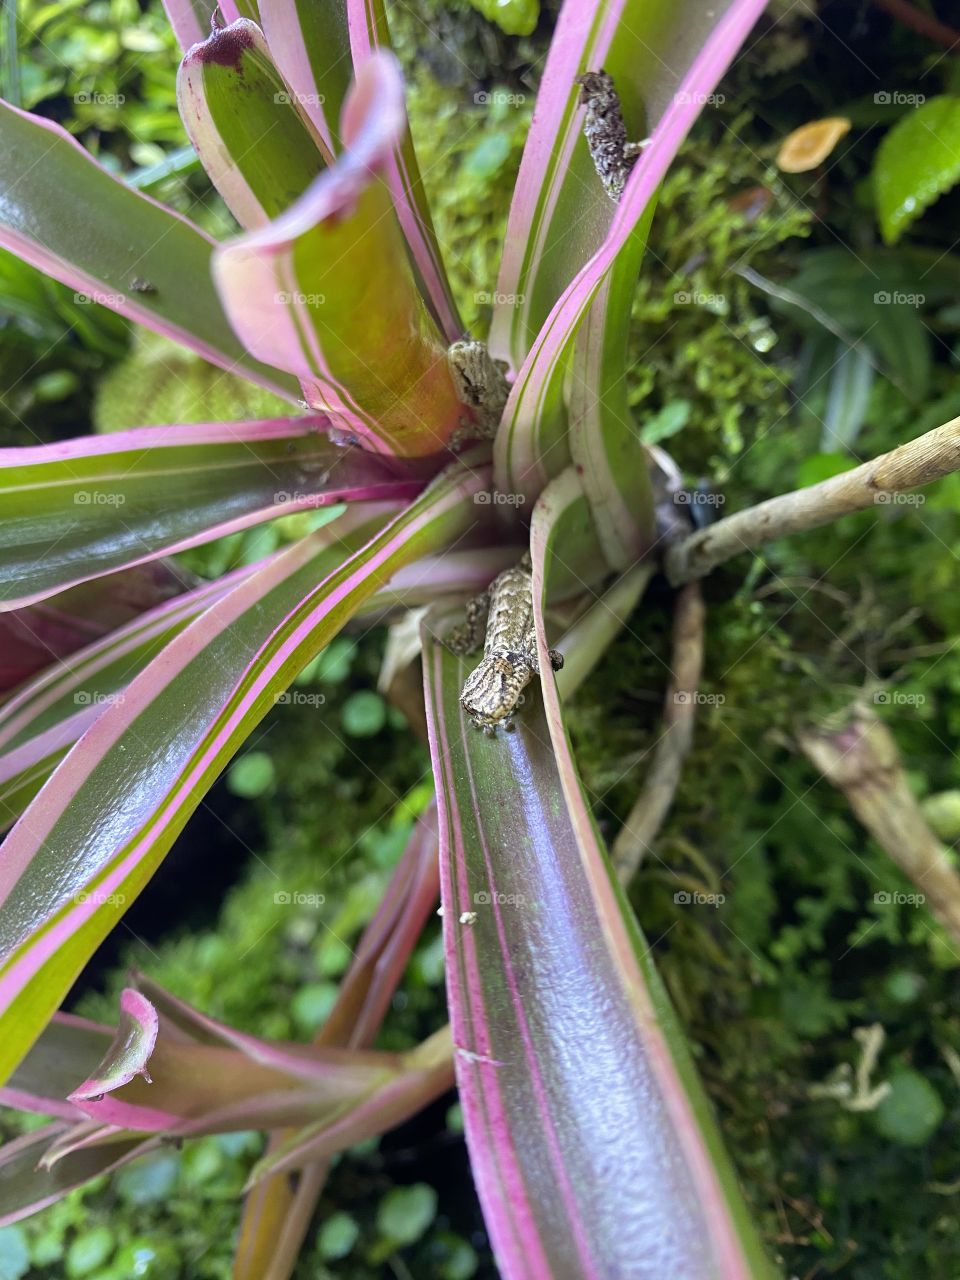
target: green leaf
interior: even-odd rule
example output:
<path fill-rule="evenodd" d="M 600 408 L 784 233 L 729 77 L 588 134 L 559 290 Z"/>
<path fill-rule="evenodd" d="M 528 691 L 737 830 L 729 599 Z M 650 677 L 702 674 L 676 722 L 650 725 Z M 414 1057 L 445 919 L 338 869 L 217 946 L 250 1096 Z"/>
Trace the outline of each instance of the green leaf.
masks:
<path fill-rule="evenodd" d="M 929 1140 L 944 1118 L 945 1108 L 940 1096 L 926 1078 L 914 1070 L 902 1070 L 893 1076 L 890 1082 L 891 1090 L 881 1102 L 874 1114 L 875 1127 L 882 1136 L 902 1146 L 921 1146 Z"/>
<path fill-rule="evenodd" d="M 359 1235 L 359 1227 L 355 1220 L 343 1211 L 334 1214 L 325 1221 L 318 1234 L 318 1251 L 321 1257 L 329 1260 L 343 1258 L 350 1253 Z"/>
<path fill-rule="evenodd" d="M 960 179 L 960 97 L 940 96 L 927 101 L 898 121 L 883 138 L 877 151 L 874 169 L 874 182 L 878 219 L 885 243 L 892 245 L 923 212 Z"/>
<path fill-rule="evenodd" d="M 227 26 L 214 29 L 206 41 L 193 46 L 182 62 L 178 78 L 178 102 L 186 130 L 208 174 L 237 220 L 246 228 L 259 227 L 278 216 L 303 193 L 332 157 L 323 154 L 273 63 L 263 35 L 255 23 L 242 19 Z"/>
<path fill-rule="evenodd" d="M 18 1280 L 28 1272 L 30 1264 L 28 1247 L 23 1232 L 19 1227 L 13 1226 L 0 1229 L 0 1280 Z"/>
<path fill-rule="evenodd" d="M 690 417 L 691 403 L 686 400 L 676 400 L 666 404 L 644 424 L 640 433 L 642 441 L 648 445 L 657 444 L 675 435 L 685 427 Z"/>
<path fill-rule="evenodd" d="M 112 1254 L 115 1244 L 114 1236 L 109 1227 L 103 1225 L 86 1232 L 72 1243 L 66 1256 L 66 1275 L 72 1278 L 87 1276 L 104 1264 Z"/>
<path fill-rule="evenodd" d="M 0 103 L 0 142 L 5 160 L 0 182 L 0 244 L 76 291 L 75 299 L 98 302 L 186 345 L 213 362 L 261 383 L 293 400 L 299 398 L 296 380 L 253 359 L 231 328 L 211 280 L 210 260 L 214 242 L 190 222 L 137 192 L 102 169 L 59 125 L 14 109 Z"/>
<path fill-rule="evenodd" d="M 419 1183 L 406 1187 L 396 1187 L 386 1194 L 380 1203 L 376 1222 L 378 1231 L 388 1239 L 400 1245 L 408 1245 L 416 1242 L 428 1228 L 436 1215 L 438 1197 L 435 1189 L 427 1184 Z"/>
<path fill-rule="evenodd" d="M 229 769 L 227 781 L 228 789 L 235 795 L 245 798 L 254 798 L 265 794 L 272 787 L 275 777 L 275 768 L 272 759 L 268 753 L 260 751 L 251 751 L 233 763 Z"/>
<path fill-rule="evenodd" d="M 361 690 L 349 697 L 342 708 L 341 716 L 344 729 L 349 735 L 357 737 L 367 737 L 376 735 L 383 727 L 386 721 L 386 706 L 382 698 L 371 690 Z"/>
<path fill-rule="evenodd" d="M 536 27 L 540 12 L 539 0 L 470 0 L 471 6 L 508 35 L 519 36 L 530 35 Z"/>

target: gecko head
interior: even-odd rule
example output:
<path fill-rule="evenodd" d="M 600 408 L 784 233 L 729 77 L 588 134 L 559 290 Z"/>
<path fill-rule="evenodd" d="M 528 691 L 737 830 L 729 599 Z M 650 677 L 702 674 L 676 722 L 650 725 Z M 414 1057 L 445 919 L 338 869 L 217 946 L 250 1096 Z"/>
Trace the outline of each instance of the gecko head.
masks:
<path fill-rule="evenodd" d="M 460 698 L 461 705 L 480 727 L 495 726 L 508 719 L 514 711 L 523 690 L 533 675 L 531 669 L 520 656 L 504 652 L 498 652 L 485 657 L 465 681 Z"/>

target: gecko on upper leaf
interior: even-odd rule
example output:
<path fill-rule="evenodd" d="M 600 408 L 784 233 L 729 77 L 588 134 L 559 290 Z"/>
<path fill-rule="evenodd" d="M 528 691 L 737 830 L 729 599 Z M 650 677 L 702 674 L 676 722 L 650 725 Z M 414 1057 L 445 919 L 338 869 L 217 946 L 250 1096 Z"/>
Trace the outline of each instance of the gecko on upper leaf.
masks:
<path fill-rule="evenodd" d="M 583 130 L 596 171 L 611 199 L 618 204 L 631 170 L 639 154 L 649 143 L 650 139 L 634 143 L 628 142 L 619 98 L 611 76 L 602 69 L 598 72 L 588 72 L 578 77 L 576 82 L 582 87 L 578 103 L 587 107 L 583 125 Z"/>
<path fill-rule="evenodd" d="M 467 606 L 467 623 L 448 637 L 447 644 L 454 652 L 468 653 L 478 648 L 483 634 L 483 658 L 467 678 L 461 691 L 460 702 L 477 727 L 492 737 L 500 723 L 510 732 L 514 727 L 512 717 L 524 688 L 539 671 L 539 663 L 534 622 L 531 567 L 529 555 L 525 555 L 517 566 L 505 570 L 495 578 L 486 592 L 470 601 Z M 561 669 L 564 659 L 557 650 L 549 650 L 553 670 Z"/>

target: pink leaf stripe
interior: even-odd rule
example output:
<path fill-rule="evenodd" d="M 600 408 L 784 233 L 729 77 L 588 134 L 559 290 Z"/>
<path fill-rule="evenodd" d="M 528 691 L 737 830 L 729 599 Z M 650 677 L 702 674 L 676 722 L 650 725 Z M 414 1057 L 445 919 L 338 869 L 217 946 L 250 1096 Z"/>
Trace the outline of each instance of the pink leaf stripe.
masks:
<path fill-rule="evenodd" d="M 26 685 L 0 707 L 0 828 L 14 822 L 64 755 L 110 704 L 121 698 L 124 687 L 169 639 L 226 593 L 263 565 L 244 567 L 154 609 L 54 665 Z"/>
<path fill-rule="evenodd" d="M 448 345 L 463 336 L 463 328 L 445 269 L 422 182 L 413 142 L 407 129 L 402 136 L 395 140 L 385 170 L 393 201 L 416 272 L 440 329 Z M 351 51 L 355 65 L 359 68 L 365 60 L 377 51 L 391 48 L 388 24 L 383 0 L 347 0 L 346 7 Z"/>
<path fill-rule="evenodd" d="M 62 1012 L 56 1014 L 6 1086 L 0 1089 L 0 1105 L 38 1114 L 76 1121 L 85 1120 L 83 1113 L 67 1099 L 79 1079 L 90 1074 L 101 1060 L 112 1042 L 114 1033 L 113 1028 Z"/>
<path fill-rule="evenodd" d="M 418 820 L 374 919 L 366 927 L 333 1009 L 317 1036 L 317 1043 L 363 1048 L 372 1044 L 427 917 L 439 894 L 438 835 L 435 801 Z M 285 1176 L 263 1177 L 247 1196 L 234 1263 L 234 1280 L 287 1280 L 296 1261 L 328 1172 L 329 1161 L 319 1160 L 304 1167 L 294 1190 Z M 267 1154 L 272 1156 L 292 1135 L 289 1131 L 272 1135 Z"/>
<path fill-rule="evenodd" d="M 295 380 L 251 357 L 232 329 L 217 298 L 209 273 L 214 241 L 190 221 L 109 174 L 60 126 L 0 101 L 0 144 L 6 157 L 0 177 L 0 244 L 56 279 L 154 331 L 179 341 L 210 361 L 261 384 L 293 401 L 299 397 Z M 151 292 L 133 287 L 138 278 L 150 281 Z M 70 190 L 72 198 L 65 202 L 62 192 Z"/>
<path fill-rule="evenodd" d="M 625 1275 L 650 1280 L 676 1275 L 731 1280 L 768 1276 L 690 1068 L 673 1066 L 683 1049 L 655 972 L 637 958 L 640 939 L 626 922 L 583 800 L 565 741 L 556 748 L 539 697 L 527 695 L 514 733 L 489 740 L 467 723 L 457 700 L 467 666 L 426 633 L 424 659 L 432 758 L 437 778 L 441 829 L 441 876 L 448 991 L 456 1066 L 471 1162 L 498 1266 L 506 1280 Z"/>
<path fill-rule="evenodd" d="M 8 581 L 0 609 L 21 608 L 65 588 L 242 530 L 277 516 L 342 502 L 410 498 L 420 491 L 435 464 L 403 464 L 335 445 L 324 434 L 329 421 L 323 416 L 272 421 L 148 428 L 33 448 L 0 449 L 0 497 L 4 497 L 11 518 L 0 535 L 0 564 Z"/>
<path fill-rule="evenodd" d="M 579 241 L 598 227 L 607 228 L 612 216 L 612 203 L 592 174 L 592 165 L 581 135 L 576 75 L 607 66 L 609 50 L 621 26 L 629 0 L 567 0 L 561 10 L 537 95 L 536 108 L 524 151 L 512 202 L 497 287 L 498 302 L 494 308 L 489 343 L 491 351 L 518 370 L 549 309 L 583 259 Z"/>
<path fill-rule="evenodd" d="M 579 478 L 571 468 L 546 489 L 535 507 L 531 528 L 535 613 L 545 721 L 563 799 L 575 839 L 578 877 L 596 912 L 596 923 L 604 939 L 614 975 L 635 1023 L 636 1048 L 645 1057 L 648 1088 L 662 1109 L 659 1121 L 673 1152 L 670 1158 L 676 1193 L 682 1195 L 700 1218 L 698 1248 L 703 1250 L 702 1271 L 690 1265 L 663 1268 L 650 1274 L 700 1274 L 734 1278 L 767 1274 L 766 1263 L 747 1224 L 747 1214 L 694 1073 L 691 1060 L 643 940 L 613 878 L 572 757 L 555 678 L 550 666 L 543 614 L 549 571 L 557 552 L 558 532 L 573 510 L 586 505 Z M 647 1167 L 647 1187 L 654 1169 Z"/>
<path fill-rule="evenodd" d="M 234 327 L 251 351 L 301 377 L 308 401 L 329 413 L 343 430 L 362 438 L 370 450 L 421 456 L 441 450 L 468 410 L 459 400 L 446 357 L 446 346 L 425 306 L 406 263 L 389 191 L 378 176 L 407 130 L 402 78 L 394 56 L 378 52 L 359 66 L 355 84 L 344 105 L 342 124 L 344 151 L 286 212 L 267 226 L 220 247 L 214 258 L 214 276 Z"/>
<path fill-rule="evenodd" d="M 206 172 L 241 226 L 251 229 L 263 226 L 291 204 L 334 157 L 280 76 L 259 26 L 246 18 L 214 29 L 207 39 L 191 47 L 181 63 L 177 78 L 177 100 L 183 123 Z"/>
<path fill-rule="evenodd" d="M 26 1134 L 0 1148 L 0 1228 L 32 1214 L 61 1199 L 73 1189 L 102 1174 L 114 1171 L 135 1157 L 157 1147 L 160 1140 L 125 1133 L 103 1136 L 99 1126 L 90 1127 L 96 1142 L 87 1145 L 73 1143 L 70 1153 L 51 1170 L 40 1166 L 40 1161 L 54 1142 L 77 1131 L 61 1121 Z"/>
<path fill-rule="evenodd" d="M 646 210 L 677 151 L 710 94 L 765 8 L 765 0 L 731 0 L 690 65 L 653 131 L 650 143 L 633 169 L 607 235 L 600 249 L 581 267 L 552 308 L 525 358 L 512 388 L 497 441 L 495 460 L 498 486 L 509 492 L 539 493 L 551 476 L 540 452 L 537 428 L 549 397 L 555 393 L 559 368 L 580 322 L 625 243 Z"/>
<path fill-rule="evenodd" d="M 290 549 L 220 600 L 178 636 L 128 686 L 123 701 L 107 708 L 51 777 L 8 837 L 0 864 L 0 1079 L 5 1079 L 37 1035 L 85 961 L 146 882 L 225 763 L 302 667 L 330 640 L 357 609 L 402 566 L 461 537 L 481 521 L 472 496 L 489 485 L 489 470 L 473 471 L 465 461 L 445 472 L 416 502 L 387 524 L 390 509 L 366 509 L 362 518 L 353 511 Z M 170 723 L 179 727 L 171 740 Z"/>
<path fill-rule="evenodd" d="M 344 6 L 335 0 L 262 0 L 259 6 L 261 25 L 274 61 L 292 90 L 301 109 L 310 119 L 329 154 L 336 155 L 341 148 L 336 124 L 348 89 L 352 67 Z"/>
<path fill-rule="evenodd" d="M 210 0 L 163 0 L 164 11 L 182 49 L 187 50 L 194 44 L 204 39 L 209 33 L 214 12 L 218 5 Z"/>

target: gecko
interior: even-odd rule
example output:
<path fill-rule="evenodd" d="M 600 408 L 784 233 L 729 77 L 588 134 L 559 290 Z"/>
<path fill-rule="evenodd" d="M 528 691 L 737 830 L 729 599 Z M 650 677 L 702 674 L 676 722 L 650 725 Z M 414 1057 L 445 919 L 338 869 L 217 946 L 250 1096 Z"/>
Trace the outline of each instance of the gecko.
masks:
<path fill-rule="evenodd" d="M 581 87 L 579 103 L 587 108 L 583 126 L 583 130 L 596 171 L 608 195 L 615 203 L 619 202 L 631 170 L 639 154 L 649 143 L 649 139 L 634 143 L 628 142 L 619 98 L 611 76 L 602 69 L 598 72 L 588 72 L 578 77 L 576 81 Z"/>
<path fill-rule="evenodd" d="M 483 342 L 467 338 L 451 344 L 447 352 L 447 358 L 459 400 L 473 409 L 473 417 L 463 416 L 449 443 L 451 449 L 456 452 L 469 440 L 493 438 L 499 425 L 509 392 L 502 362 L 494 361 Z"/>
<path fill-rule="evenodd" d="M 459 701 L 475 725 L 489 736 L 495 736 L 498 724 L 511 732 L 515 727 L 512 717 L 525 687 L 539 670 L 534 618 L 530 556 L 526 554 L 517 565 L 500 573 L 485 592 L 468 602 L 466 623 L 447 638 L 447 646 L 455 652 L 463 654 L 476 651 L 483 636 L 483 658 L 464 683 Z M 556 650 L 550 650 L 550 661 L 555 672 L 563 667 L 563 656 Z"/>

